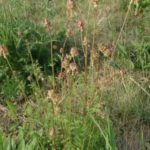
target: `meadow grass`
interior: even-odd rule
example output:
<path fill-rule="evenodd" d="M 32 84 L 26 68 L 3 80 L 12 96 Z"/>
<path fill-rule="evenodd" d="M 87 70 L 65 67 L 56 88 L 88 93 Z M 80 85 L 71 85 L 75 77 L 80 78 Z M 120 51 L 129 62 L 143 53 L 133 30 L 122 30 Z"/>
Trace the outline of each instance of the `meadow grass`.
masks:
<path fill-rule="evenodd" d="M 70 0 L 45 0 L 41 1 L 27 0 L 1 0 L 0 3 L 0 103 L 0 150 L 57 150 L 61 149 L 68 150 L 118 150 L 141 150 L 150 149 L 150 76 L 149 72 L 150 68 L 150 20 L 150 4 L 149 0 L 111 0 L 78 0 L 74 1 Z"/>

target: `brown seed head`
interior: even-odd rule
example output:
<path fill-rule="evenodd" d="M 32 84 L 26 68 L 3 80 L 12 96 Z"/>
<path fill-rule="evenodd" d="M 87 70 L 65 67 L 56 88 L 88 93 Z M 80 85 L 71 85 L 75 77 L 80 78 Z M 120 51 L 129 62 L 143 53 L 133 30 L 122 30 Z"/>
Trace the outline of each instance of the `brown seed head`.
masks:
<path fill-rule="evenodd" d="M 93 3 L 93 5 L 95 9 L 98 5 L 99 0 L 91 0 L 92 5 Z"/>
<path fill-rule="evenodd" d="M 67 69 L 67 68 L 69 64 L 69 60 L 66 58 L 62 61 L 61 66 L 62 68 Z"/>
<path fill-rule="evenodd" d="M 59 79 L 61 80 L 65 79 L 65 75 L 66 77 L 65 72 L 60 72 L 58 76 Z"/>
<path fill-rule="evenodd" d="M 78 51 L 76 47 L 72 47 L 70 51 L 70 55 L 73 57 L 74 57 L 78 56 Z"/>
<path fill-rule="evenodd" d="M 68 0 L 67 3 L 67 9 L 72 10 L 70 9 L 74 9 L 75 5 L 75 2 L 72 0 Z"/>
<path fill-rule="evenodd" d="M 56 105 L 58 101 L 58 97 L 56 93 L 55 94 L 54 90 L 48 90 L 47 93 L 47 98 L 51 100 L 54 105 Z"/>
<path fill-rule="evenodd" d="M 5 45 L 0 45 L 0 58 L 2 56 L 3 58 L 4 56 L 5 60 L 8 54 L 8 50 L 7 47 L 3 46 Z"/>
<path fill-rule="evenodd" d="M 66 53 L 65 60 L 66 58 L 69 62 L 71 60 L 71 56 L 67 54 Z"/>
<path fill-rule="evenodd" d="M 77 71 L 77 67 L 76 63 L 70 63 L 70 71 L 71 69 L 72 73 L 75 73 Z"/>
<path fill-rule="evenodd" d="M 64 52 L 64 48 L 60 48 L 60 53 L 63 54 Z"/>
<path fill-rule="evenodd" d="M 83 31 L 85 25 L 83 21 L 81 20 L 80 19 L 77 23 L 77 26 L 81 29 L 79 30 Z"/>
<path fill-rule="evenodd" d="M 55 51 L 57 49 L 57 45 L 52 45 L 52 47 Z"/>

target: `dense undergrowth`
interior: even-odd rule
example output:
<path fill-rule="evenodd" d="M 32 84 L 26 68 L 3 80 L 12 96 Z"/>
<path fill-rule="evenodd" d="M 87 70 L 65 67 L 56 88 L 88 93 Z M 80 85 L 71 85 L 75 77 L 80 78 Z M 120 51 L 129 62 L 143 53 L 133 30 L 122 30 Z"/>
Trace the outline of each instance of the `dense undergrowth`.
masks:
<path fill-rule="evenodd" d="M 0 3 L 0 150 L 42 150 L 51 149 L 57 150 L 61 149 L 68 150 L 80 149 L 95 150 L 150 150 L 150 54 L 150 0 L 78 0 L 74 1 L 70 0 L 36 0 L 1 0 Z"/>

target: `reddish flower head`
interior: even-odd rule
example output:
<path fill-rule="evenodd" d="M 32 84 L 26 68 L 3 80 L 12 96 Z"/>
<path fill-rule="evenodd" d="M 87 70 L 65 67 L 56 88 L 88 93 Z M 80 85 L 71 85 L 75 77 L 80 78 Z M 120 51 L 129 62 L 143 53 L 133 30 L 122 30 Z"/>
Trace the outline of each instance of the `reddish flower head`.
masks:
<path fill-rule="evenodd" d="M 66 75 L 65 76 L 65 72 L 60 72 L 58 76 L 58 78 L 62 80 L 65 79 Z"/>
<path fill-rule="evenodd" d="M 72 47 L 70 51 L 71 56 L 74 57 L 78 56 L 78 51 L 76 47 Z"/>
<path fill-rule="evenodd" d="M 84 26 L 84 22 L 81 20 L 79 20 L 77 24 L 79 25 L 77 26 L 81 29 L 79 30 L 83 30 Z"/>
<path fill-rule="evenodd" d="M 75 73 L 77 70 L 77 64 L 75 63 L 70 63 L 70 71 L 71 69 L 72 73 Z"/>

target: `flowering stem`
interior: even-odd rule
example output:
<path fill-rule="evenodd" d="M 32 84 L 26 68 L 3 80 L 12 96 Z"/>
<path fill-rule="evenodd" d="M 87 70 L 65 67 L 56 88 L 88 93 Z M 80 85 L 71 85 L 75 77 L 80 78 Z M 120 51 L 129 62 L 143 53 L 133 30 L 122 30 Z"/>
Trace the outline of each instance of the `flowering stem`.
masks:
<path fill-rule="evenodd" d="M 53 54 L 52 42 L 53 42 L 51 39 L 51 62 L 52 70 L 53 82 L 53 88 L 54 90 L 55 82 L 55 78 L 54 67 Z"/>
<path fill-rule="evenodd" d="M 81 30 L 80 32 L 81 40 L 81 44 L 84 56 L 85 58 L 85 53 L 83 43 L 82 45 L 83 38 L 83 34 Z"/>
<path fill-rule="evenodd" d="M 84 52 L 85 60 L 85 82 L 87 88 L 88 85 L 87 77 L 88 69 L 88 47 L 86 44 Z M 84 103 L 83 110 L 83 115 L 86 115 L 87 111 L 87 106 L 88 100 L 87 96 L 88 97 L 86 92 Z M 88 11 L 87 20 L 89 20 L 90 8 L 90 4 L 89 2 Z M 87 27 L 85 32 L 86 38 L 88 33 L 88 29 Z"/>
<path fill-rule="evenodd" d="M 86 45 L 85 49 L 84 50 L 84 46 L 82 42 L 83 40 L 83 35 L 81 30 L 81 43 L 84 55 L 85 63 L 85 83 L 87 88 L 87 69 L 88 55 L 87 57 L 88 54 L 88 50 Z M 87 98 L 87 94 L 86 93 L 85 98 L 83 109 L 83 115 L 86 115 L 87 111 L 87 100 L 88 102 Z"/>
<path fill-rule="evenodd" d="M 84 31 L 80 31 L 81 35 L 81 44 L 84 56 L 85 62 L 84 61 L 85 65 L 85 75 L 87 71 L 87 64 L 86 61 L 87 63 L 86 59 L 87 59 L 86 55 L 86 51 L 84 49 L 83 42 L 82 44 L 83 38 L 83 33 L 82 32 Z"/>
<path fill-rule="evenodd" d="M 61 63 L 62 63 L 65 55 L 65 51 L 63 50 L 65 50 L 65 46 L 67 41 L 67 37 L 66 37 L 62 47 L 61 58 Z M 61 64 L 61 71 L 62 73 L 62 69 L 63 69 Z"/>
<path fill-rule="evenodd" d="M 94 59 L 93 61 L 94 58 L 93 57 L 94 51 L 93 51 L 95 43 L 95 36 L 96 24 L 96 20 L 97 20 L 96 16 L 96 12 L 95 10 L 94 21 L 94 25 L 93 23 L 94 28 L 93 29 L 93 36 L 92 43 L 91 56 L 91 65 L 93 70 L 94 64 Z"/>

